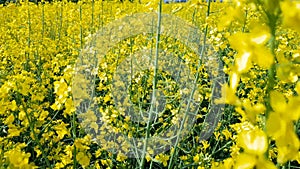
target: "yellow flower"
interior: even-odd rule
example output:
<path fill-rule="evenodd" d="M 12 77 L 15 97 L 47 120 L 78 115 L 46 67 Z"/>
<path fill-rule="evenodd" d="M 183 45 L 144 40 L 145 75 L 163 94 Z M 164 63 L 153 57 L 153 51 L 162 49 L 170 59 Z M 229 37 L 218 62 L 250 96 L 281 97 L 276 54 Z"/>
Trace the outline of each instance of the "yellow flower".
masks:
<path fill-rule="evenodd" d="M 234 164 L 234 160 L 232 158 L 228 158 L 226 159 L 222 162 L 220 163 L 214 162 L 212 166 L 212 169 L 232 169 Z"/>
<path fill-rule="evenodd" d="M 286 1 L 281 2 L 281 6 L 283 17 L 283 24 L 288 27 L 291 28 L 295 29 L 296 31 L 300 32 L 300 3 L 298 2 L 293 2 L 288 0 L 284 0 Z"/>
<path fill-rule="evenodd" d="M 22 120 L 26 119 L 26 113 L 24 111 L 20 111 L 18 115 L 19 120 L 24 121 Z"/>
<path fill-rule="evenodd" d="M 64 117 L 72 115 L 73 111 L 74 113 L 76 109 L 75 108 L 73 104 L 73 102 L 72 97 L 71 97 L 67 99 L 65 103 L 65 108 L 66 108 L 63 114 L 64 116 Z"/>
<path fill-rule="evenodd" d="M 18 107 L 15 100 L 14 99 L 11 103 L 10 109 L 13 111 L 15 111 Z"/>
<path fill-rule="evenodd" d="M 215 100 L 215 103 L 220 104 L 224 104 L 224 103 L 226 104 L 237 105 L 237 106 L 241 104 L 240 100 L 239 99 L 235 94 L 235 90 L 228 86 L 228 84 L 223 84 L 222 87 L 222 97 L 218 99 Z"/>
<path fill-rule="evenodd" d="M 235 90 L 236 90 L 237 87 L 239 83 L 240 79 L 240 77 L 238 73 L 234 72 L 232 74 L 231 72 L 230 79 L 230 87 Z"/>
<path fill-rule="evenodd" d="M 197 154 L 193 157 L 194 162 L 197 163 L 200 161 L 200 156 L 201 155 Z"/>
<path fill-rule="evenodd" d="M 8 131 L 8 137 L 15 137 L 20 135 L 21 131 L 19 128 L 14 125 L 10 125 Z"/>
<path fill-rule="evenodd" d="M 222 133 L 225 137 L 226 140 L 230 139 L 231 137 L 232 139 L 232 133 L 227 130 L 229 129 L 226 129 L 222 131 Z"/>
<path fill-rule="evenodd" d="M 300 116 L 300 109 L 298 105 L 300 100 L 300 96 L 290 97 L 288 101 L 283 94 L 277 91 L 271 91 L 270 96 L 270 98 L 271 106 L 274 111 L 275 112 L 271 112 L 267 120 L 266 125 L 267 133 L 276 140 L 280 138 L 286 134 L 286 131 L 294 131 L 292 124 L 294 123 L 292 122 L 298 120 Z"/>
<path fill-rule="evenodd" d="M 265 133 L 261 130 L 257 128 L 254 129 L 249 131 L 242 131 L 238 136 L 238 145 L 240 145 L 243 149 L 244 147 L 244 151 L 250 154 L 259 155 L 261 155 L 265 153 L 268 147 L 267 137 Z"/>
<path fill-rule="evenodd" d="M 58 107 L 59 110 L 61 106 L 61 104 L 65 103 L 67 99 L 68 93 L 69 92 L 71 91 L 71 87 L 67 85 L 67 84 L 63 78 L 61 78 L 60 81 L 58 81 L 54 82 L 54 92 L 57 96 L 57 97 L 55 105 L 59 106 Z M 54 110 L 56 110 L 55 107 Z"/>
<path fill-rule="evenodd" d="M 255 156 L 249 154 L 243 153 L 239 155 L 236 160 L 236 163 L 234 167 L 236 169 L 253 169 L 257 161 Z"/>
<path fill-rule="evenodd" d="M 90 157 L 86 154 L 82 152 L 80 152 L 76 155 L 76 159 L 83 168 L 87 168 L 85 167 L 89 166 L 90 162 Z"/>
<path fill-rule="evenodd" d="M 241 115 L 245 115 L 250 122 L 254 124 L 256 124 L 256 118 L 258 114 L 262 114 L 264 113 L 266 109 L 264 105 L 262 103 L 258 103 L 253 105 L 251 104 L 250 100 L 246 99 L 243 102 L 243 108 L 245 109 L 246 113 Z"/>
<path fill-rule="evenodd" d="M 234 168 L 239 169 L 251 169 L 255 167 L 255 168 L 260 169 L 276 169 L 275 165 L 271 162 L 266 159 L 264 155 L 266 152 L 268 148 L 268 142 L 267 135 L 260 129 L 256 127 L 257 128 L 255 128 L 251 130 L 245 130 L 238 134 L 238 145 L 244 149 L 244 152 L 238 155 L 235 163 Z"/>
<path fill-rule="evenodd" d="M 276 68 L 276 74 L 281 81 L 286 82 L 290 82 L 294 83 L 298 81 L 298 72 L 296 68 L 293 63 L 288 62 L 287 63 L 283 63 L 279 64 L 278 65 Z"/>
<path fill-rule="evenodd" d="M 182 156 L 179 157 L 179 158 L 184 161 L 188 159 L 188 156 L 184 155 Z"/>
<path fill-rule="evenodd" d="M 86 138 L 79 138 L 75 139 L 75 140 L 74 144 L 76 148 L 82 150 L 86 150 L 90 148 L 87 146 L 89 144 L 89 140 Z"/>
<path fill-rule="evenodd" d="M 289 160 L 294 160 L 297 158 L 297 154 L 300 146 L 299 143 L 299 139 L 294 130 L 294 125 L 293 121 L 299 120 L 300 115 L 299 100 L 300 102 L 299 96 L 290 97 L 288 101 L 283 94 L 277 91 L 272 91 L 270 94 L 270 99 L 272 108 L 275 112 L 271 112 L 267 120 L 266 125 L 267 132 L 276 142 L 278 149 L 278 159 L 277 157 L 278 162 L 283 164 Z"/>
<path fill-rule="evenodd" d="M 106 166 L 110 166 L 112 162 L 110 159 L 101 159 L 101 164 Z"/>
<path fill-rule="evenodd" d="M 270 36 L 268 27 L 264 26 L 256 26 L 251 33 L 237 33 L 233 35 L 229 38 L 229 42 L 232 48 L 234 48 L 239 53 L 236 55 L 235 64 L 236 69 L 239 73 L 243 73 L 248 71 L 252 66 L 252 62 L 256 63 L 257 64 L 263 68 L 268 69 L 274 62 L 274 58 L 270 51 L 265 45 L 265 43 L 269 40 Z"/>
<path fill-rule="evenodd" d="M 223 14 L 224 15 L 221 15 L 219 19 L 221 21 L 218 24 L 218 30 L 222 30 L 231 24 L 232 22 L 237 21 L 243 21 L 244 17 L 244 12 L 241 6 L 235 5 L 237 6 L 228 6 Z"/>
<path fill-rule="evenodd" d="M 202 140 L 204 141 L 201 141 L 202 146 L 203 144 L 203 149 L 206 150 L 210 145 L 207 140 Z"/>
<path fill-rule="evenodd" d="M 278 113 L 271 112 L 267 120 L 266 124 L 267 134 L 275 139 L 276 139 L 282 136 L 286 130 L 287 126 L 287 124 L 286 123 Z"/>
<path fill-rule="evenodd" d="M 59 140 L 60 139 L 64 139 L 62 138 L 66 135 L 70 135 L 70 134 L 67 128 L 68 124 L 63 123 L 65 122 L 59 121 L 60 124 L 56 125 L 53 127 L 58 135 Z"/>
<path fill-rule="evenodd" d="M 71 159 L 73 155 L 73 152 L 74 146 L 67 145 L 65 148 L 64 153 L 65 151 L 66 156 L 67 156 Z"/>
<path fill-rule="evenodd" d="M 30 166 L 29 161 L 29 157 L 31 156 L 30 153 L 26 153 L 22 151 L 21 150 L 21 149 L 17 147 L 16 149 L 13 149 L 7 152 L 5 152 L 4 156 L 8 159 L 10 164 L 11 168 L 28 168 Z"/>
<path fill-rule="evenodd" d="M 145 157 L 148 163 L 149 162 L 150 162 L 152 158 L 151 157 L 147 152 L 147 155 Z"/>
<path fill-rule="evenodd" d="M 36 147 L 35 146 L 34 151 L 38 154 L 35 156 L 39 157 L 40 156 L 42 152 Z"/>
<path fill-rule="evenodd" d="M 254 169 L 252 168 L 261 169 L 276 169 L 276 166 L 270 161 L 266 160 L 264 156 L 259 156 L 259 157 L 244 153 L 242 153 L 237 157 L 236 162 L 234 166 L 234 169 Z"/>
<path fill-rule="evenodd" d="M 5 119 L 4 124 L 9 125 L 13 123 L 15 119 L 14 115 L 12 113 Z"/>
<path fill-rule="evenodd" d="M 169 155 L 159 154 L 160 155 L 156 155 L 155 158 L 156 160 L 164 164 L 162 165 L 166 167 L 168 163 L 169 157 Z"/>
<path fill-rule="evenodd" d="M 119 152 L 117 156 L 117 159 L 116 160 L 120 162 L 124 162 L 127 158 L 128 157 L 124 154 Z"/>
<path fill-rule="evenodd" d="M 285 132 L 280 138 L 276 139 L 276 144 L 278 148 L 278 155 L 277 159 L 278 163 L 284 164 L 285 163 L 290 160 L 296 160 L 298 156 L 300 145 L 299 139 L 296 133 L 294 132 L 292 123 L 291 123 Z"/>
<path fill-rule="evenodd" d="M 295 90 L 298 94 L 299 96 L 300 94 L 300 82 L 297 82 L 296 87 L 295 85 Z"/>
<path fill-rule="evenodd" d="M 59 163 L 56 163 L 54 168 L 56 169 L 60 169 L 65 167 L 65 165 L 61 162 L 57 162 Z"/>

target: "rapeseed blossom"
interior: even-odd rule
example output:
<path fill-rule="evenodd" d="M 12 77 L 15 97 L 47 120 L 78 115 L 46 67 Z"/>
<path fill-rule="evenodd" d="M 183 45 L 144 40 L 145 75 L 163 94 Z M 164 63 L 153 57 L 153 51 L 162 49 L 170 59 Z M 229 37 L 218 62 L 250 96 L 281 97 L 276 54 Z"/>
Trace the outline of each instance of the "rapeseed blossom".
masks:
<path fill-rule="evenodd" d="M 125 154 L 129 149 L 129 145 L 118 143 L 135 138 L 145 138 L 145 121 L 137 122 L 123 110 L 115 108 L 116 97 L 111 93 L 114 89 L 111 84 L 121 60 L 138 53 L 141 49 L 145 50 L 152 49 L 156 41 L 152 33 L 131 37 L 110 48 L 105 56 L 99 60 L 99 66 L 89 70 L 95 78 L 95 93 L 92 93 L 84 76 L 74 76 L 76 60 L 83 51 L 91 51 L 95 49 L 83 47 L 93 39 L 92 35 L 117 19 L 134 13 L 155 12 L 159 1 L 143 2 L 115 2 L 94 0 L 75 3 L 64 1 L 36 3 L 25 1 L 0 5 L 0 158 L 0 168 L 128 168 L 139 163 L 139 159 L 130 159 Z M 300 20 L 299 3 L 286 0 L 263 0 L 259 1 L 247 0 L 235 0 L 231 3 L 205 2 L 193 0 L 180 4 L 162 4 L 163 12 L 185 19 L 190 24 L 197 26 L 201 32 L 205 32 L 207 49 L 205 56 L 216 55 L 224 65 L 223 70 L 228 76 L 228 83 L 220 84 L 221 88 L 216 91 L 222 96 L 212 100 L 211 93 L 214 85 L 207 79 L 217 76 L 218 72 L 208 73 L 208 69 L 217 67 L 216 62 L 209 62 L 197 69 L 199 56 L 188 45 L 162 34 L 160 45 L 162 51 L 184 61 L 193 76 L 200 71 L 195 99 L 201 106 L 196 115 L 196 122 L 185 137 L 178 144 L 176 152 L 174 148 L 158 154 L 151 148 L 147 148 L 145 165 L 155 167 L 169 167 L 192 168 L 270 168 L 300 165 L 299 143 L 300 93 L 299 72 L 300 50 L 299 45 Z M 173 125 L 178 125 L 180 108 L 178 101 L 188 90 L 179 90 L 171 75 L 161 71 L 157 86 L 167 98 L 164 112 L 158 115 L 150 129 L 151 136 L 166 130 Z M 137 108 L 148 109 L 154 75 L 149 71 L 137 73 L 131 83 L 131 98 L 128 103 L 133 102 Z M 227 104 L 222 110 L 222 117 L 209 140 L 201 140 L 200 134 L 203 129 L 203 122 L 212 108 L 211 103 Z M 106 133 L 121 134 L 116 141 L 107 141 Z M 87 101 L 91 94 L 98 107 L 90 107 Z M 203 36 L 194 39 L 203 47 Z M 111 153 L 113 148 L 123 150 L 117 154 Z M 82 86 L 73 86 L 75 80 Z M 120 28 L 118 33 L 129 32 Z M 82 97 L 77 98 L 73 96 L 75 92 Z M 125 85 L 117 82 L 118 87 Z M 99 120 L 105 124 L 99 126 Z"/>

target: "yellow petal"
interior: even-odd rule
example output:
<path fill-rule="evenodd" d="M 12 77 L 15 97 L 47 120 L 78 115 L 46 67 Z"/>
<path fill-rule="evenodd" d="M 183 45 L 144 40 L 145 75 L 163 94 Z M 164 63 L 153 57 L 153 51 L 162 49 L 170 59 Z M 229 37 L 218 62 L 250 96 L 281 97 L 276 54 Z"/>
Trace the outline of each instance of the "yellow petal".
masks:
<path fill-rule="evenodd" d="M 256 122 L 256 120 L 257 112 L 255 112 L 252 106 L 250 101 L 248 100 L 244 100 L 243 105 L 244 109 L 245 107 L 247 119 L 252 123 L 255 124 Z"/>
<path fill-rule="evenodd" d="M 285 112 L 287 105 L 286 100 L 283 94 L 275 90 L 270 92 L 270 100 L 271 106 L 275 112 Z"/>
<path fill-rule="evenodd" d="M 293 128 L 293 124 L 291 122 L 285 133 L 285 135 L 276 140 L 276 144 L 278 148 L 278 156 L 277 161 L 282 164 L 283 164 L 290 160 L 296 160 L 298 156 L 299 148 L 299 139 Z"/>
<path fill-rule="evenodd" d="M 237 33 L 229 37 L 228 39 L 231 47 L 239 52 L 243 52 L 238 50 L 242 49 L 245 50 L 243 49 L 247 48 L 248 44 L 247 40 L 249 39 L 248 34 L 242 33 L 238 32 L 240 33 Z"/>
<path fill-rule="evenodd" d="M 277 169 L 275 165 L 270 161 L 264 158 L 266 157 L 262 156 L 261 156 L 258 161 L 256 167 L 256 169 Z"/>
<path fill-rule="evenodd" d="M 263 34 L 263 35 L 256 37 L 252 38 L 251 41 L 257 44 L 264 44 L 262 43 L 266 42 L 267 38 L 268 40 L 268 35 L 267 34 Z"/>
<path fill-rule="evenodd" d="M 255 129 L 248 131 L 242 131 L 238 136 L 238 145 L 240 145 L 247 153 L 257 155 L 261 155 L 265 153 L 268 147 L 267 138 L 266 134 L 260 129 L 259 128 L 255 128 Z"/>
<path fill-rule="evenodd" d="M 298 76 L 296 72 L 295 74 L 295 68 L 293 64 L 291 63 L 282 63 L 284 64 L 279 64 L 277 67 L 277 75 L 280 80 L 284 82 L 291 82 L 293 83 L 297 81 L 298 80 Z"/>
<path fill-rule="evenodd" d="M 250 43 L 252 43 L 252 45 L 263 45 L 267 43 L 270 38 L 270 30 L 268 26 L 267 25 L 263 25 L 260 23 L 253 21 L 252 21 L 249 26 L 251 31 L 250 38 Z"/>
<path fill-rule="evenodd" d="M 255 49 L 255 52 L 253 60 L 252 58 L 253 62 L 255 62 L 259 66 L 266 69 L 270 68 L 270 67 L 274 62 L 274 58 L 270 51 L 265 47 L 263 46 L 261 47 L 259 47 Z"/>
<path fill-rule="evenodd" d="M 286 131 L 286 126 L 285 121 L 282 120 L 280 116 L 280 114 L 272 112 L 271 112 L 267 120 L 266 125 L 267 134 L 272 137 L 276 139 L 280 137 L 283 133 L 284 135 L 285 129 Z"/>
<path fill-rule="evenodd" d="M 285 25 L 287 27 L 292 28 L 299 32 L 300 32 L 300 4 L 299 2 L 283 1 L 281 4 L 282 11 L 283 17 L 283 25 Z"/>
<path fill-rule="evenodd" d="M 235 94 L 235 90 L 234 90 L 227 85 L 229 84 L 223 84 L 221 91 L 222 89 L 222 97 L 220 98 L 215 100 L 215 103 L 218 104 L 227 104 L 236 105 L 240 105 L 240 101 L 238 97 Z"/>
<path fill-rule="evenodd" d="M 296 97 L 290 98 L 287 106 L 287 112 L 288 112 L 290 113 L 286 113 L 286 118 L 291 119 L 289 120 L 298 121 L 296 120 L 300 119 L 300 104 L 299 106 L 300 100 L 300 96 L 298 96 Z"/>
<path fill-rule="evenodd" d="M 244 153 L 240 154 L 237 158 L 236 163 L 234 168 L 237 169 L 253 169 L 256 164 L 257 160 L 256 160 L 255 156 Z"/>
<path fill-rule="evenodd" d="M 236 62 L 236 64 L 238 72 L 240 72 L 240 73 L 248 71 L 251 67 L 252 66 L 251 61 L 251 53 L 246 51 L 242 53 L 237 55 Z"/>
<path fill-rule="evenodd" d="M 297 84 L 295 88 L 295 90 L 298 94 L 299 96 L 300 94 L 300 82 L 297 82 Z"/>
<path fill-rule="evenodd" d="M 238 84 L 240 80 L 240 78 L 238 74 L 236 73 L 232 73 L 230 77 L 230 84 L 231 88 L 235 90 L 236 89 Z"/>

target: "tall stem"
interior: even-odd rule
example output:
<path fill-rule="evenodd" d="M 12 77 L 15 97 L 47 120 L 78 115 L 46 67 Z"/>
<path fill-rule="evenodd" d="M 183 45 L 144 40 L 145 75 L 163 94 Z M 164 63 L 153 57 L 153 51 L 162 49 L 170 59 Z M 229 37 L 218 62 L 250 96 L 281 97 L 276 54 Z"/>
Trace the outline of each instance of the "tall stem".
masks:
<path fill-rule="evenodd" d="M 173 167 L 173 160 L 175 157 L 177 149 L 177 147 L 179 143 L 179 139 L 184 126 L 184 124 L 187 118 L 188 112 L 190 111 L 190 107 L 191 101 L 197 88 L 197 82 L 199 78 L 201 72 L 197 71 L 195 81 L 194 79 L 193 85 L 194 83 L 192 91 L 190 95 L 189 102 L 188 102 L 186 110 L 184 115 L 183 120 L 180 126 L 179 130 L 177 134 L 176 140 L 174 146 L 174 150 L 172 154 L 169 162 L 168 169 L 174 168 Z M 197 69 L 198 71 L 202 64 L 202 61 L 205 51 L 207 37 L 208 29 L 208 25 L 207 23 L 205 29 L 204 34 L 203 45 L 200 52 L 200 57 L 198 63 Z M 208 6 L 206 16 L 208 17 L 210 14 L 210 0 L 208 2 Z"/>
<path fill-rule="evenodd" d="M 267 85 L 265 101 L 266 105 L 265 124 L 268 117 L 269 115 L 272 110 L 271 103 L 270 92 L 273 90 L 276 83 L 275 79 L 276 69 L 276 61 L 274 61 L 274 62 L 271 66 L 268 71 L 268 81 Z M 270 15 L 267 14 L 269 22 L 269 25 L 271 36 L 269 43 L 270 47 L 270 50 L 274 58 L 274 60 L 276 60 L 276 56 L 275 52 L 276 48 L 276 25 L 278 16 Z M 265 156 L 267 159 L 269 156 L 269 150 L 270 146 L 268 146 Z M 264 130 L 266 130 L 266 125 L 264 125 Z"/>
<path fill-rule="evenodd" d="M 160 0 L 159 4 L 158 17 L 157 29 L 156 40 L 156 48 L 154 65 L 154 69 L 153 86 L 152 98 L 149 115 L 147 123 L 146 134 L 146 138 L 145 138 L 141 160 L 142 160 L 140 164 L 140 168 L 144 168 L 146 152 L 147 152 L 148 143 L 150 135 L 151 120 L 153 115 L 153 113 L 155 106 L 154 107 L 156 100 L 156 92 L 157 80 L 158 66 L 159 48 L 160 39 L 161 25 L 161 20 L 162 4 L 162 0 Z"/>
<path fill-rule="evenodd" d="M 266 93 L 267 91 L 266 102 L 267 109 L 266 112 L 266 118 L 267 118 L 269 114 L 272 110 L 270 103 L 270 93 L 273 89 L 275 85 L 275 70 L 276 72 L 275 65 L 275 61 L 271 66 L 268 71 L 268 81 L 267 88 Z M 269 44 L 270 42 L 270 48 L 271 52 L 274 57 L 274 60 L 276 57 L 275 52 L 276 34 L 276 24 L 272 23 L 269 24 L 269 25 L 271 32 L 271 38 Z M 268 22 L 276 22 L 276 21 L 269 19 L 270 21 Z"/>

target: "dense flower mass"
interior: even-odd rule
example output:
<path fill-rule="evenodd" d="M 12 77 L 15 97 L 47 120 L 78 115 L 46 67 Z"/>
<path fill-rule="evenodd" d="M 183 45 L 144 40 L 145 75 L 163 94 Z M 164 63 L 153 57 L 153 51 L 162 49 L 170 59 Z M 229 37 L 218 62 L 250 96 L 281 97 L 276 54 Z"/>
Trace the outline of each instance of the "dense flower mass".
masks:
<path fill-rule="evenodd" d="M 33 2 L 26 1 L 6 2 L 0 6 L 0 168 L 160 168 L 179 168 L 258 169 L 295 168 L 300 165 L 300 80 L 300 2 L 285 0 L 232 0 L 216 2 L 193 0 L 182 3 L 158 1 L 105 1 L 99 0 L 71 2 L 64 0 Z M 96 61 L 96 67 L 78 67 L 79 63 L 95 62 L 84 59 L 83 54 L 99 56 L 93 52 L 99 43 L 88 49 L 85 44 L 92 44 L 95 37 L 102 36 L 99 32 L 117 20 L 138 13 L 153 13 L 160 9 L 162 13 L 178 17 L 198 30 L 183 30 L 176 28 L 154 26 L 152 32 L 136 34 L 122 26 L 110 34 L 109 44 L 115 42 L 112 37 L 125 34 L 134 34 L 109 47 L 105 54 Z M 129 144 L 133 138 L 146 138 L 160 136 L 162 132 L 171 139 L 156 140 L 158 145 L 168 145 L 165 151 L 157 152 L 150 142 L 137 142 L 136 148 L 141 148 L 143 152 L 133 152 L 142 155 L 134 158 L 128 156 L 128 152 L 132 150 Z M 156 66 L 130 75 L 126 70 L 146 66 L 148 62 L 134 64 L 130 59 L 138 55 L 167 56 Z M 116 105 L 131 105 L 136 114 L 127 115 L 125 110 Z M 173 37 L 168 34 L 157 34 L 155 29 L 173 33 L 180 30 L 179 36 Z M 181 122 L 194 112 L 194 123 L 190 125 L 188 120 Z M 159 109 L 159 113 L 149 117 L 145 111 Z M 184 37 L 201 49 L 181 41 L 180 37 Z M 114 140 L 107 137 L 107 133 L 118 136 Z M 116 80 L 126 77 L 128 84 Z M 189 94 L 187 104 L 180 101 Z M 187 72 L 179 72 L 182 63 Z M 192 126 L 188 131 L 182 130 L 183 126 Z M 188 34 L 193 31 L 200 32 L 201 38 L 196 34 Z M 123 68 L 118 65 L 126 61 L 127 65 Z M 161 96 L 166 99 L 155 99 L 155 95 Z M 226 105 L 219 109 L 215 109 L 216 105 Z M 171 66 L 167 59 L 174 59 Z M 224 73 L 224 80 L 213 80 L 223 78 L 220 73 Z M 177 72 L 179 76 L 173 76 L 172 71 Z M 163 101 L 164 107 L 156 106 Z M 212 118 L 211 111 L 218 115 Z M 129 88 L 119 92 L 124 86 Z M 93 89 L 89 86 L 93 81 Z M 182 108 L 187 108 L 183 114 Z"/>

